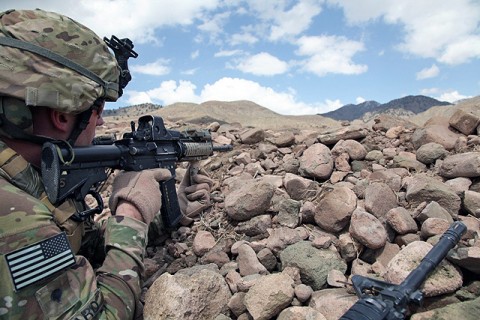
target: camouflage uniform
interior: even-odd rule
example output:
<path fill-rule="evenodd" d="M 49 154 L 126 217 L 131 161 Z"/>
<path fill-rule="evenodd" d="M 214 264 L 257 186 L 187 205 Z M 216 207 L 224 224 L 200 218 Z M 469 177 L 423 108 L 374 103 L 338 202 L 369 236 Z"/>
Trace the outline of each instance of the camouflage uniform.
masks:
<path fill-rule="evenodd" d="M 141 290 L 141 281 L 144 271 L 143 260 L 145 253 L 147 225 L 132 218 L 111 216 L 101 226 L 91 222 L 74 222 L 70 218 L 77 206 L 83 204 L 67 202 L 59 208 L 53 207 L 46 198 L 40 175 L 36 169 L 3 143 L 0 137 L 0 318 L 18 319 L 59 318 L 88 319 L 94 318 L 109 319 L 130 319 L 141 314 L 142 307 L 139 301 Z M 95 52 L 93 59 L 102 67 L 95 71 L 107 84 L 100 85 L 69 69 L 22 50 L 1 46 L 0 50 L 0 93 L 8 92 L 11 98 L 27 101 L 32 106 L 50 106 L 62 111 L 85 110 L 98 97 L 115 101 L 117 97 L 114 89 L 119 73 L 116 63 L 111 61 L 112 56 L 105 47 L 105 55 Z M 7 264 L 7 258 L 19 250 L 23 250 L 33 244 L 41 243 L 65 231 L 75 264 L 16 290 L 12 272 Z M 65 22 L 66 17 L 42 11 L 25 10 L 0 15 L 0 38 L 11 36 L 21 38 L 16 34 L 15 23 L 26 24 L 31 32 L 23 40 L 38 43 L 45 47 L 54 47 L 55 43 L 45 36 L 44 32 L 52 32 Z M 22 108 L 16 108 L 13 101 L 9 109 L 8 100 L 2 100 L 4 115 L 28 133 L 31 128 L 31 120 Z M 76 22 L 68 21 L 74 29 L 59 33 L 56 38 L 67 42 L 91 31 Z M 85 59 L 87 65 L 92 57 L 72 47 L 71 52 L 66 55 L 77 60 Z M 81 45 L 92 45 L 92 40 L 85 40 Z M 9 137 L 9 132 L 2 128 L 0 133 Z M 59 80 L 70 84 L 62 87 L 58 85 Z M 93 43 L 98 48 L 104 44 Z M 98 42 L 98 37 L 92 39 Z"/>

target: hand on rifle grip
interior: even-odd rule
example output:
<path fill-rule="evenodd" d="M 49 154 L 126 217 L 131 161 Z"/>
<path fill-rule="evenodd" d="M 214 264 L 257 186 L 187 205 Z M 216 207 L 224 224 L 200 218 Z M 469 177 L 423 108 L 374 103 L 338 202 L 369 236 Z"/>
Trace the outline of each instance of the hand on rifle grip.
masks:
<path fill-rule="evenodd" d="M 112 194 L 109 200 L 109 204 L 112 214 L 126 215 L 123 210 L 119 210 L 122 202 L 125 201 L 134 206 L 139 212 L 145 223 L 149 224 L 153 219 L 155 215 L 159 213 L 161 206 L 161 199 L 162 195 L 159 186 L 159 182 L 171 178 L 171 172 L 167 169 L 151 169 L 137 172 L 131 171 L 127 172 L 123 171 L 116 176 L 113 183 Z"/>
<path fill-rule="evenodd" d="M 197 216 L 206 209 L 211 206 L 210 199 L 210 192 L 213 185 L 213 180 L 209 178 L 205 171 L 201 169 L 198 162 L 191 162 L 188 166 L 185 174 L 179 186 L 178 193 L 179 206 L 183 216 L 180 223 L 183 225 L 187 225 L 194 221 L 190 218 Z"/>

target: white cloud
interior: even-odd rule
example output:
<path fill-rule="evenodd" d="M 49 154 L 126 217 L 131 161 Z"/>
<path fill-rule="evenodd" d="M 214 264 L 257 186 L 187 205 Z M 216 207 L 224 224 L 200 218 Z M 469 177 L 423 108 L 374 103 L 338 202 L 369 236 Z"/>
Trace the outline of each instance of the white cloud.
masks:
<path fill-rule="evenodd" d="M 327 0 L 331 3 L 337 4 L 343 8 L 347 21 L 351 24 L 360 24 L 380 19 L 389 24 L 399 24 L 403 29 L 405 34 L 403 42 L 399 44 L 398 48 L 406 52 L 425 58 L 434 58 L 443 63 L 452 64 L 459 64 L 480 57 L 480 36 L 478 32 L 478 22 L 480 18 L 480 2 L 467 0 L 446 1 L 428 0 L 377 1 L 373 0 L 356 1 L 352 0 Z"/>
<path fill-rule="evenodd" d="M 252 34 L 248 32 L 243 32 L 245 33 L 237 33 L 233 34 L 230 38 L 229 43 L 232 46 L 244 44 L 247 44 L 252 45 L 258 42 L 259 40 L 257 37 Z"/>
<path fill-rule="evenodd" d="M 181 81 L 177 82 L 173 80 L 161 82 L 160 87 L 143 92 L 131 91 L 127 91 L 126 94 L 129 98 L 127 103 L 136 104 L 149 102 L 167 105 L 177 102 L 188 102 L 199 103 L 211 100 L 228 101 L 245 100 L 249 100 L 280 114 L 289 115 L 307 115 L 323 113 L 337 109 L 342 106 L 341 101 L 327 99 L 323 102 L 313 103 L 309 104 L 297 100 L 295 91 L 289 90 L 286 92 L 278 92 L 271 88 L 263 86 L 256 82 L 244 79 L 234 78 L 223 78 L 211 84 L 206 84 L 201 91 L 200 94 L 196 94 L 196 85 L 189 81 Z"/>
<path fill-rule="evenodd" d="M 344 37 L 338 36 L 302 36 L 297 42 L 299 49 L 295 52 L 299 55 L 308 57 L 303 66 L 304 70 L 315 74 L 319 76 L 324 76 L 329 73 L 340 74 L 360 74 L 368 71 L 368 66 L 361 64 L 356 64 L 352 61 L 352 57 L 358 52 L 364 50 L 364 46 L 362 42 L 350 40 Z"/>
<path fill-rule="evenodd" d="M 438 97 L 436 99 L 441 101 L 445 101 L 453 103 L 459 100 L 470 98 L 473 96 L 466 96 L 461 94 L 456 90 L 452 90 L 450 91 L 444 92 Z"/>
<path fill-rule="evenodd" d="M 154 103 L 147 92 L 128 91 L 127 90 L 126 95 L 128 95 L 128 101 L 130 105 L 136 105 L 144 103 Z"/>
<path fill-rule="evenodd" d="M 198 68 L 192 68 L 194 69 L 190 69 L 182 71 L 181 70 L 181 74 L 188 75 L 192 75 L 196 74 L 196 73 L 198 70 Z"/>
<path fill-rule="evenodd" d="M 62 13 L 84 24 L 101 36 L 109 36 L 114 34 L 121 38 L 128 37 L 135 43 L 157 42 L 154 31 L 158 28 L 165 26 L 190 25 L 199 17 L 207 11 L 217 8 L 220 0 L 184 0 L 180 1 L 172 0 L 137 0 L 133 2 L 129 0 L 97 0 L 93 1 L 87 0 L 41 0 L 41 9 Z M 1 0 L 0 5 L 0 10 L 15 8 L 24 9 L 34 9 L 40 6 L 37 0 Z"/>
<path fill-rule="evenodd" d="M 195 50 L 197 51 L 192 52 L 190 56 L 192 58 L 190 59 L 195 59 L 199 57 L 200 53 L 199 50 Z"/>
<path fill-rule="evenodd" d="M 192 83 L 188 81 L 182 81 L 177 82 L 173 80 L 163 81 L 158 88 L 154 88 L 154 89 L 143 92 L 129 91 L 126 92 L 129 97 L 128 100 L 129 103 L 133 103 L 132 98 L 138 104 L 142 97 L 147 102 L 160 103 L 164 105 L 168 105 L 177 102 L 199 102 L 200 98 L 195 94 L 196 86 Z"/>
<path fill-rule="evenodd" d="M 285 62 L 270 54 L 265 52 L 261 52 L 261 53 L 248 57 L 240 61 L 236 66 L 237 69 L 245 73 L 250 73 L 255 75 L 270 76 L 281 74 L 285 73 L 288 69 L 288 63 Z"/>
<path fill-rule="evenodd" d="M 364 98 L 359 96 L 359 97 L 356 98 L 356 104 L 359 104 L 364 102 L 367 100 Z"/>
<path fill-rule="evenodd" d="M 439 75 L 440 70 L 435 63 L 431 67 L 423 69 L 416 74 L 416 78 L 417 80 L 421 80 L 435 77 Z"/>
<path fill-rule="evenodd" d="M 314 17 L 322 11 L 320 4 L 316 1 L 310 1 L 301 1 L 294 5 L 290 10 L 280 12 L 274 17 L 275 24 L 271 27 L 270 40 L 275 41 L 280 40 L 301 34 L 304 31 L 308 29 Z"/>
<path fill-rule="evenodd" d="M 214 54 L 214 57 L 228 57 L 241 54 L 244 52 L 241 50 L 223 50 Z"/>
<path fill-rule="evenodd" d="M 160 59 L 152 63 L 148 63 L 143 65 L 134 65 L 130 66 L 130 70 L 134 73 L 139 73 L 148 75 L 159 76 L 165 75 L 170 73 L 170 68 L 168 65 L 169 61 L 165 59 Z"/>

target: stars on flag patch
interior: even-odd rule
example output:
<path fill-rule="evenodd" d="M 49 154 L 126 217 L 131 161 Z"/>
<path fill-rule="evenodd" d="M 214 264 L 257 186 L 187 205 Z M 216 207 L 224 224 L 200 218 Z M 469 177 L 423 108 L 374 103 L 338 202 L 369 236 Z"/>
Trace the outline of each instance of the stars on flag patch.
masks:
<path fill-rule="evenodd" d="M 75 259 L 67 238 L 65 232 L 59 234 L 44 240 L 12 252 L 5 255 L 6 260 L 9 268 L 11 277 L 16 291 L 46 278 L 59 271 L 69 267 L 75 264 Z"/>

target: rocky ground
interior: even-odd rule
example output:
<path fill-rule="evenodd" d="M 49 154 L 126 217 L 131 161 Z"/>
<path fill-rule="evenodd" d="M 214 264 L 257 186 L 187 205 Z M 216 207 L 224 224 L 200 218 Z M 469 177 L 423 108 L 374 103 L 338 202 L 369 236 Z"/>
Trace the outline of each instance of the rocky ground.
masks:
<path fill-rule="evenodd" d="M 398 284 L 414 269 L 453 221 L 462 221 L 467 227 L 467 231 L 456 248 L 450 251 L 448 256 L 421 287 L 425 300 L 422 306 L 410 306 L 407 313 L 410 319 L 478 319 L 480 308 L 480 159 L 480 105 L 473 113 L 459 109 L 451 116 L 433 118 L 420 127 L 407 121 L 386 116 L 379 116 L 373 125 L 346 125 L 334 131 L 326 132 L 319 129 L 274 131 L 231 124 L 211 123 L 208 127 L 216 144 L 233 144 L 233 151 L 216 154 L 203 162 L 203 166 L 215 182 L 212 192 L 212 207 L 196 218 L 194 222 L 151 240 L 146 261 L 148 280 L 144 283 L 145 319 L 339 319 L 358 299 L 349 283 L 352 275 L 360 275 Z M 182 176 L 186 164 L 180 164 L 177 177 Z M 179 127 L 179 123 L 166 123 L 172 127 Z M 103 195 L 108 198 L 108 189 Z"/>

